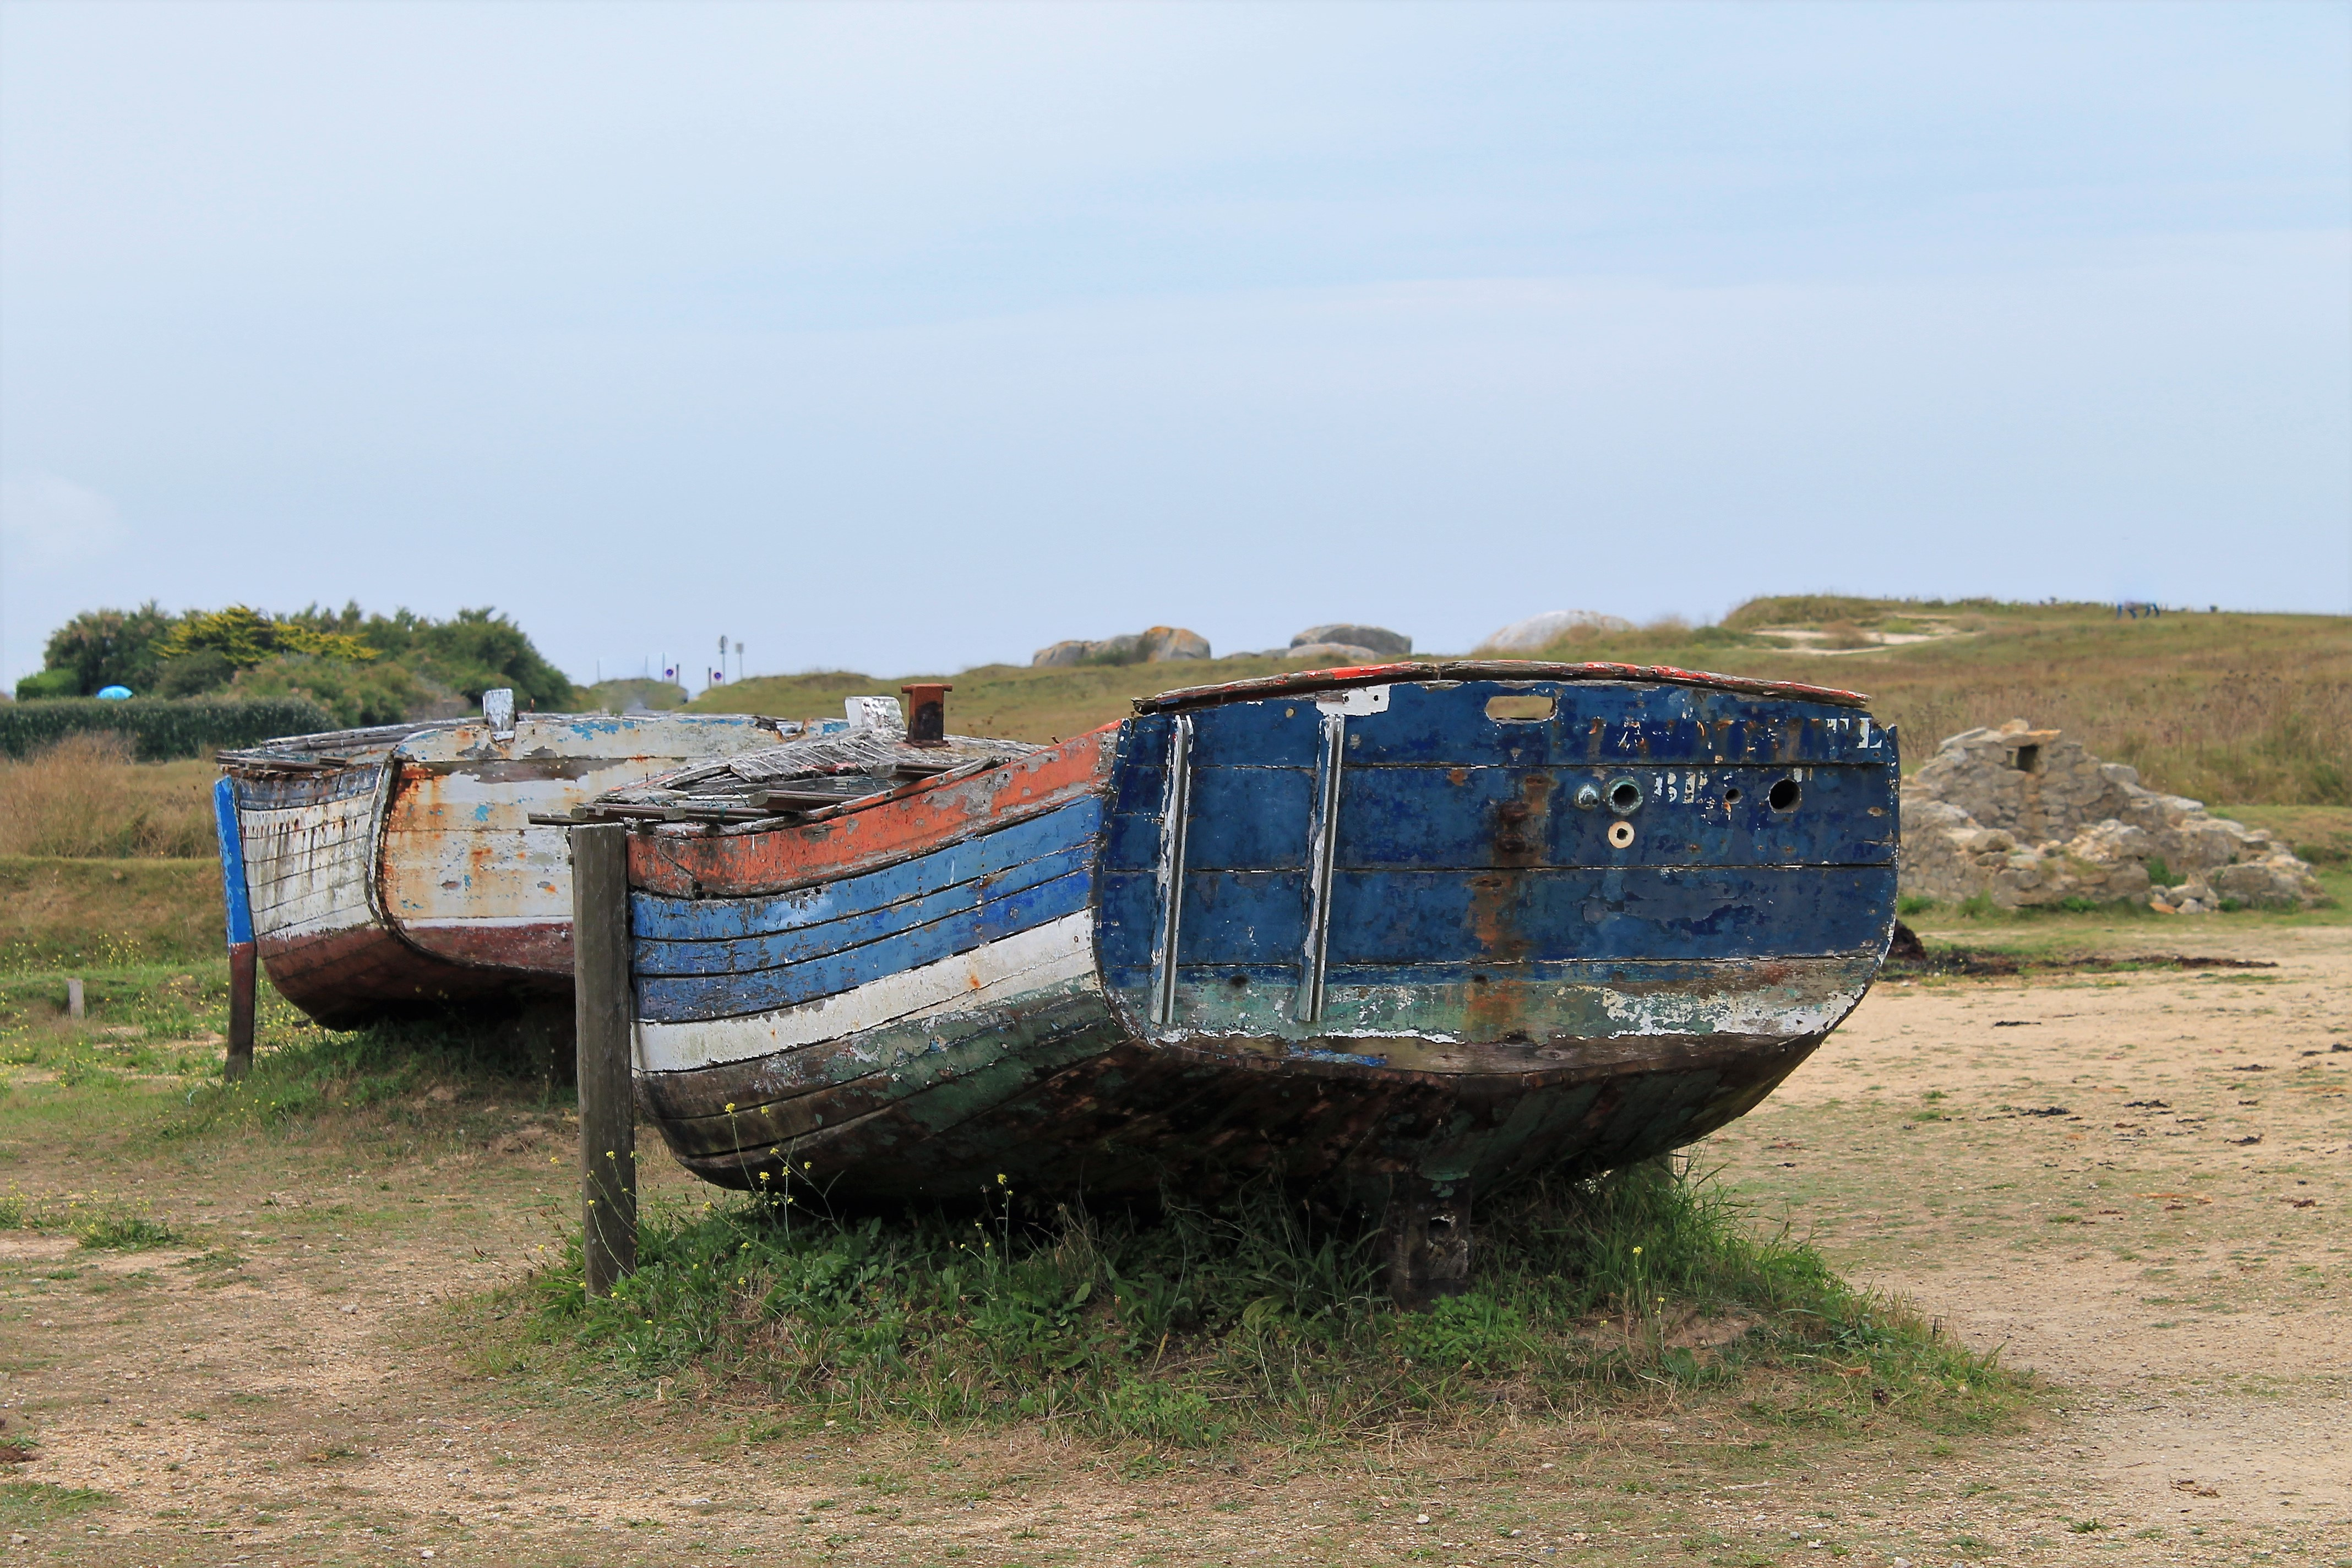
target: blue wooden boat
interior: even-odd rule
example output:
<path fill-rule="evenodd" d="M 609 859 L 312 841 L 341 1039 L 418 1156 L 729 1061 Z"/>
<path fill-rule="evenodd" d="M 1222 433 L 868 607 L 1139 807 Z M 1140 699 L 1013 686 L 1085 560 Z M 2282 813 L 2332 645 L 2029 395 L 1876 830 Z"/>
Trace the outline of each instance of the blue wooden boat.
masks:
<path fill-rule="evenodd" d="M 789 745 L 740 759 L 664 797 L 669 816 L 630 837 L 632 961 L 638 1092 L 678 1159 L 707 1180 L 739 1187 L 814 1184 L 836 1204 L 972 1199 L 1004 1178 L 1032 1194 L 1211 1194 L 1259 1174 L 1389 1210 L 1401 1278 L 1440 1289 L 1465 1267 L 1470 1194 L 1529 1173 L 1605 1170 L 1693 1142 L 1756 1105 L 1855 1007 L 1885 955 L 1895 919 L 1898 744 L 1852 693 L 1654 668 L 1479 661 L 1382 665 L 1175 691 L 1138 703 L 1136 717 L 1047 748 L 897 740 L 845 786 L 839 760 Z M 625 795 L 585 810 L 628 816 Z"/>

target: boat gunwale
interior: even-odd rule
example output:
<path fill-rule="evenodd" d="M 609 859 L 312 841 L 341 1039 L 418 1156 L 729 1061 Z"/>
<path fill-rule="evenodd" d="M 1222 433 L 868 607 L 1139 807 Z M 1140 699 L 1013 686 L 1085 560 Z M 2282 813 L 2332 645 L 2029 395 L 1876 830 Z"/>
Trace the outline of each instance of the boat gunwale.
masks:
<path fill-rule="evenodd" d="M 218 751 L 214 759 L 228 772 L 243 775 L 288 771 L 287 764 L 300 772 L 325 767 L 362 765 L 394 759 L 406 743 L 425 735 L 484 724 L 483 717 L 478 713 L 268 738 L 253 746 Z M 738 720 L 754 729 L 778 730 L 780 725 L 802 723 L 761 714 L 703 714 L 668 709 L 642 715 L 588 712 L 529 711 L 517 717 L 535 721 L 627 721 L 677 718 Z M 341 756 L 321 755 L 346 752 L 353 754 Z"/>
<path fill-rule="evenodd" d="M 1212 685 L 1177 689 L 1133 700 L 1135 713 L 1146 715 L 1273 697 L 1370 685 L 1430 681 L 1501 680 L 1624 681 L 1716 689 L 1746 696 L 1774 697 L 1857 709 L 1868 707 L 1868 696 L 1846 689 L 1740 677 L 1671 667 L 1599 662 L 1564 663 L 1539 661 L 1457 659 L 1434 661 L 1411 661 L 1286 673 Z"/>
<path fill-rule="evenodd" d="M 1603 663 L 1560 664 L 1533 661 L 1453 660 L 1333 668 L 1260 678 L 1221 685 L 1178 689 L 1132 701 L 1138 718 L 1229 703 L 1364 686 L 1431 681 L 1621 681 L 1723 690 L 1736 695 L 1777 698 L 1856 709 L 1868 707 L 1865 694 L 1799 683 L 1759 680 L 1677 668 Z M 656 823 L 646 830 L 662 837 L 752 837 L 844 818 L 874 807 L 900 802 L 936 787 L 960 784 L 1023 758 L 971 762 L 952 771 L 807 814 L 736 823 Z M 1128 721 L 1114 721 L 1026 755 L 1033 757 L 1121 725 Z"/>

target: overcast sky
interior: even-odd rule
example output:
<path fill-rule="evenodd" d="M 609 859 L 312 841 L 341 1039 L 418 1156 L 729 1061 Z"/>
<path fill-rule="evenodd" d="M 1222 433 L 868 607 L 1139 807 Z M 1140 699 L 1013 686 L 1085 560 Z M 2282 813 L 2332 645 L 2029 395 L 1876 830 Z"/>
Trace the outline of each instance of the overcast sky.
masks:
<path fill-rule="evenodd" d="M 1551 607 L 1708 619 L 1759 592 L 2119 597 L 2352 611 L 2352 8 L 2344 5 L 49 5 L 0 2 L 0 677 L 31 670 L 51 626 L 96 604 L 504 607 L 576 679 L 672 657 L 698 673 L 720 633 L 745 641 L 752 672 L 841 666 L 887 674 L 1020 659 L 1050 640 L 1181 623 L 1228 651 L 1280 645 L 1310 622 L 1364 618 L 1445 651 Z"/>

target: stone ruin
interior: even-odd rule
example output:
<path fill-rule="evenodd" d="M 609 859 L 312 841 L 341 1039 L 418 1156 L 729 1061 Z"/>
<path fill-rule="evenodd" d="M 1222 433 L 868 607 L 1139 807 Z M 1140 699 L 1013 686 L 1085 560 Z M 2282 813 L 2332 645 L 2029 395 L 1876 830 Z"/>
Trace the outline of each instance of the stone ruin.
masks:
<path fill-rule="evenodd" d="M 2146 904 L 2164 912 L 2211 913 L 2226 900 L 2261 908 L 2311 907 L 2323 894 L 2311 868 L 2263 831 L 2210 815 L 2199 801 L 2147 790 L 2129 765 L 2101 762 L 2056 730 L 2037 730 L 2020 718 L 1995 729 L 1972 730 L 1943 740 L 1935 756 L 1902 786 L 1899 891 L 1953 903 L 1982 895 L 2004 909 L 2052 905 L 2070 900 Z"/>

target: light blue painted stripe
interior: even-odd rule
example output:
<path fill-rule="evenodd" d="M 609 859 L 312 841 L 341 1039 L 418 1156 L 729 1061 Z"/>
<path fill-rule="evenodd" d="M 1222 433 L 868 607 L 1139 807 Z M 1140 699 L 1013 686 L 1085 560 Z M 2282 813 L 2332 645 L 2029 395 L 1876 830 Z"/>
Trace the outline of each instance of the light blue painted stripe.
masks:
<path fill-rule="evenodd" d="M 634 944 L 633 973 L 639 975 L 712 975 L 742 974 L 829 955 L 940 920 L 1066 875 L 1088 870 L 1094 847 L 1090 840 L 935 892 L 829 921 L 760 936 L 729 940 L 659 941 L 638 937 Z"/>
<path fill-rule="evenodd" d="M 232 947 L 255 941 L 234 780 L 225 776 L 216 782 L 214 797 L 218 850 L 222 869 L 227 943 Z"/>
<path fill-rule="evenodd" d="M 1084 869 L 842 952 L 746 974 L 665 976 L 646 974 L 636 979 L 639 1019 L 653 1023 L 679 1023 L 757 1014 L 842 993 L 898 973 L 943 960 L 1087 910 L 1092 899 L 1093 877 Z"/>
<path fill-rule="evenodd" d="M 954 844 L 879 870 L 782 895 L 763 898 L 683 900 L 645 893 L 632 894 L 632 931 L 636 938 L 653 941 L 722 941 L 753 937 L 820 924 L 937 892 L 1076 846 L 1092 847 L 1102 824 L 1102 803 L 1090 796 L 1041 816 Z"/>

